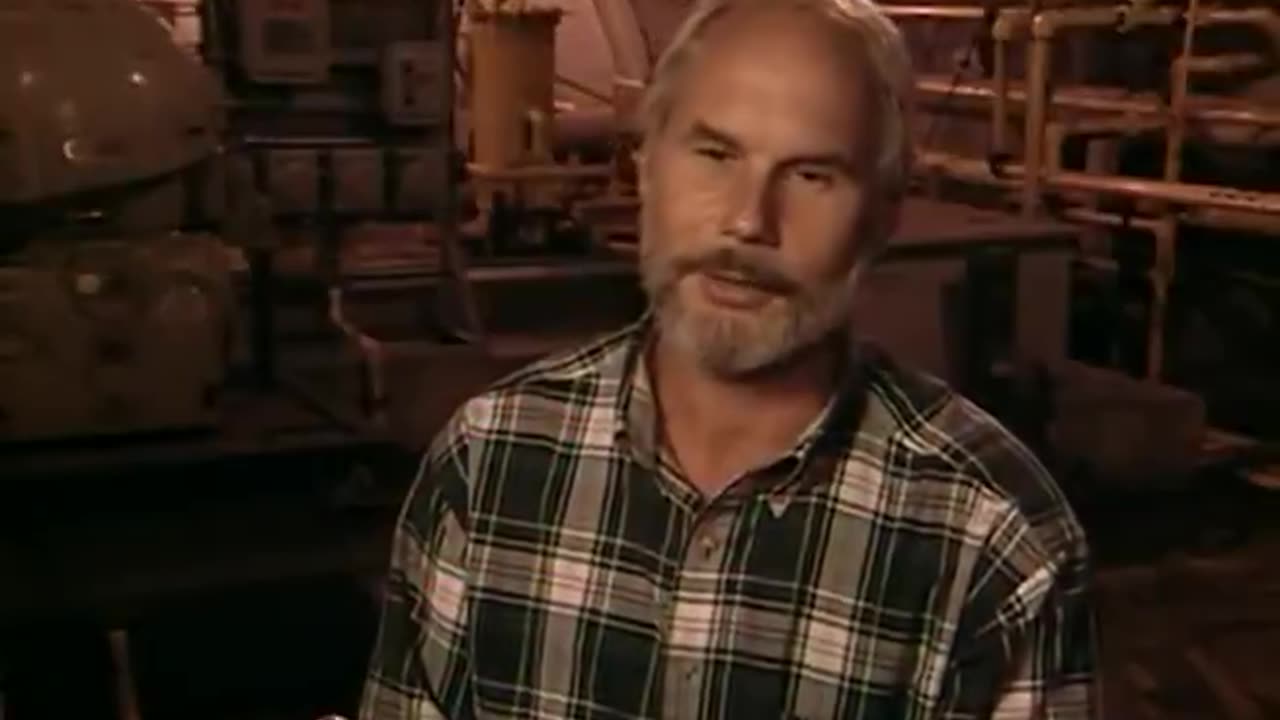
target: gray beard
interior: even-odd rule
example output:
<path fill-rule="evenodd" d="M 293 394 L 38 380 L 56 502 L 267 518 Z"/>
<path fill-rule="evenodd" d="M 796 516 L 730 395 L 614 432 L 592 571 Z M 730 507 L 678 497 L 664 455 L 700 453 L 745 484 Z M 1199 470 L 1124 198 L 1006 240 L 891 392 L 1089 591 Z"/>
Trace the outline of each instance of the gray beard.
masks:
<path fill-rule="evenodd" d="M 738 379 L 776 367 L 835 335 L 851 333 L 850 318 L 862 264 L 856 264 L 845 277 L 817 288 L 805 289 L 794 295 L 782 296 L 757 313 L 750 314 L 689 307 L 678 297 L 677 284 L 686 276 L 676 276 L 669 271 L 670 265 L 656 258 L 642 258 L 644 284 L 652 305 L 659 334 L 680 351 L 688 354 L 706 371 L 718 377 Z"/>

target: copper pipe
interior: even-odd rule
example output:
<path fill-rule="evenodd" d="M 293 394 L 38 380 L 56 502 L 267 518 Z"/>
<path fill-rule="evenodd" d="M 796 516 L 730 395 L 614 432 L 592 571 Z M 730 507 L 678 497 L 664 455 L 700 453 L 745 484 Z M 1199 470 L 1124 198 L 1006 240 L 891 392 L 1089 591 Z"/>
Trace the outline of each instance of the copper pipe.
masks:
<path fill-rule="evenodd" d="M 382 342 L 369 335 L 351 321 L 346 315 L 343 288 L 335 286 L 328 289 L 328 320 L 351 344 L 360 357 L 363 375 L 362 381 L 365 397 L 366 408 L 375 424 L 383 427 L 387 421 L 386 410 L 387 405 L 386 360 L 387 353 Z"/>
<path fill-rule="evenodd" d="M 1188 224 L 1202 227 L 1240 231 L 1280 236 L 1280 215 L 1270 215 L 1255 213 L 1250 213 L 1214 208 L 1192 208 L 1182 215 L 1181 219 Z"/>
<path fill-rule="evenodd" d="M 554 180 L 569 181 L 608 180 L 613 174 L 612 166 L 605 164 L 571 165 L 547 164 L 497 168 L 473 163 L 468 165 L 468 172 L 474 179 L 497 181 L 533 181 Z"/>
<path fill-rule="evenodd" d="M 1152 291 L 1151 316 L 1147 326 L 1147 359 L 1146 376 L 1148 380 L 1158 381 L 1162 373 L 1164 350 L 1164 333 L 1168 304 L 1168 294 L 1171 278 L 1157 266 L 1153 266 L 1145 274 Z M 1073 208 L 1062 211 L 1062 215 L 1071 220 L 1117 228 L 1136 228 L 1152 233 L 1157 246 L 1172 243 L 1177 223 L 1170 218 L 1127 217 L 1116 214 L 1083 208 Z M 1119 267 L 1115 262 L 1103 258 L 1087 257 L 1081 258 L 1087 265 L 1114 271 Z"/>
<path fill-rule="evenodd" d="M 1123 94 L 1102 88 L 1068 87 L 1056 90 L 1049 102 L 1052 107 L 1064 109 L 1131 114 L 1147 117 L 1168 118 L 1168 111 L 1153 94 Z M 1188 118 L 1204 123 L 1280 128 L 1280 111 L 1234 99 L 1206 96 L 1188 96 Z M 924 95 L 945 96 L 949 95 L 961 99 L 991 101 L 998 95 L 990 86 L 980 83 L 963 83 L 953 84 L 947 79 L 925 76 L 916 81 L 916 91 Z M 1025 89 L 1012 85 L 1007 95 L 1008 101 L 1023 104 L 1027 101 Z"/>
<path fill-rule="evenodd" d="M 939 174 L 961 181 L 1009 189 L 1017 189 L 1020 185 L 1019 181 L 1013 177 L 997 176 L 993 175 L 989 164 L 984 160 L 935 151 L 925 151 L 917 154 L 913 160 L 916 169 L 922 173 Z"/>
<path fill-rule="evenodd" d="M 644 42 L 644 37 L 632 3 L 627 0 L 593 0 L 600 26 L 610 50 L 614 70 L 613 75 L 612 104 L 618 118 L 625 128 L 635 121 L 634 115 L 651 66 L 654 60 Z"/>
<path fill-rule="evenodd" d="M 1184 15 L 1175 7 L 1130 6 L 1093 8 L 1089 7 L 1048 10 L 1036 14 L 1031 23 L 1031 42 L 1028 52 L 1028 81 L 1024 160 L 1027 177 L 1022 189 L 1022 209 L 1024 215 L 1030 216 L 1039 213 L 1043 168 L 1044 134 L 1048 105 L 1051 54 L 1050 42 L 1060 30 L 1069 28 L 1106 27 L 1110 25 L 1125 29 L 1143 25 L 1168 25 Z M 1202 14 L 1198 7 L 1198 0 L 1193 0 L 1190 12 L 1196 21 L 1202 18 L 1219 24 L 1238 23 L 1260 24 L 1265 30 L 1272 27 L 1274 12 L 1212 10 Z M 1188 46 L 1196 22 L 1187 22 Z M 1174 85 L 1185 93 L 1186 81 Z M 1178 123 L 1178 112 L 1173 112 L 1174 124 Z M 1188 49 L 1183 56 L 1192 57 Z"/>
<path fill-rule="evenodd" d="M 894 19 L 936 19 L 959 20 L 982 20 L 985 16 L 985 9 L 980 6 L 913 5 L 882 5 L 879 9 L 886 15 Z"/>
<path fill-rule="evenodd" d="M 1154 236 L 1154 256 L 1151 271 L 1152 298 L 1150 319 L 1148 328 L 1147 377 L 1157 381 L 1162 373 L 1164 350 L 1164 331 L 1168 305 L 1168 291 L 1177 272 L 1177 254 L 1176 243 L 1178 224 L 1167 205 L 1162 203 L 1166 216 L 1159 221 Z M 1194 56 L 1194 40 L 1199 16 L 1199 0 L 1190 0 L 1186 15 L 1187 21 L 1184 28 L 1181 53 L 1174 61 L 1171 71 L 1170 121 L 1166 135 L 1164 167 L 1164 181 L 1175 184 L 1181 176 L 1183 147 L 1186 133 L 1186 110 L 1191 60 Z"/>
<path fill-rule="evenodd" d="M 992 105 L 992 128 L 991 151 L 993 155 L 1002 156 L 1007 153 L 1008 115 L 1008 105 L 1007 101 L 1009 85 L 1008 68 L 1008 43 L 1004 40 L 997 37 L 994 41 L 993 56 L 993 73 L 994 101 Z"/>
<path fill-rule="evenodd" d="M 1175 59 L 1171 71 L 1170 123 L 1166 139 L 1164 170 L 1164 180 L 1171 182 L 1177 181 L 1181 174 L 1181 154 L 1186 132 L 1186 122 L 1185 111 L 1187 102 L 1189 75 L 1189 62 L 1193 56 L 1196 26 L 1199 15 L 1199 0 L 1191 0 L 1187 13 L 1188 20 L 1184 29 L 1181 55 Z"/>
<path fill-rule="evenodd" d="M 1060 123 L 1066 136 L 1081 135 L 1124 135 L 1135 134 L 1151 130 L 1158 130 L 1164 128 L 1164 123 L 1157 119 L 1148 117 L 1136 117 L 1120 115 L 1108 115 L 1074 118 Z"/>
<path fill-rule="evenodd" d="M 1088 208 L 1066 208 L 1057 213 L 1065 218 L 1074 221 L 1116 228 L 1135 228 L 1155 232 L 1160 223 L 1160 219 L 1142 216 L 1130 217 L 1115 213 Z"/>
<path fill-rule="evenodd" d="M 1269 66 L 1269 60 L 1256 53 L 1226 53 L 1212 56 L 1193 56 L 1187 63 L 1189 72 L 1207 74 L 1231 74 L 1252 71 Z"/>
<path fill-rule="evenodd" d="M 1245 25 L 1255 27 L 1265 34 L 1271 42 L 1276 53 L 1280 54 L 1280 16 L 1274 8 L 1264 7 L 1235 8 L 1212 7 L 1199 9 L 1195 17 L 1195 22 L 1202 26 L 1225 25 Z"/>
<path fill-rule="evenodd" d="M 1027 54 L 1028 92 L 1024 144 L 1024 162 L 1026 169 L 1026 181 L 1022 189 L 1022 211 L 1024 216 L 1033 216 L 1040 211 L 1045 126 L 1047 122 L 1052 41 L 1059 31 L 1066 29 L 1172 23 L 1178 15 L 1167 8 L 1111 7 L 1088 7 L 1047 10 L 1036 14 L 1031 22 L 1031 42 Z"/>
<path fill-rule="evenodd" d="M 1047 116 L 1047 97 L 1049 93 L 1048 83 L 1050 79 L 1051 47 L 1046 38 L 1038 38 L 1031 44 L 1028 56 L 1028 94 L 1026 114 L 1024 120 L 1024 142 L 1023 161 L 1027 170 L 1027 176 L 1021 190 L 1021 202 L 1022 214 L 1027 217 L 1034 216 L 1039 212 L 1042 156 L 1044 147 L 1044 127 Z"/>
<path fill-rule="evenodd" d="M 1023 37 L 1029 28 L 1032 14 L 1029 8 L 1020 7 L 1002 9 L 998 12 L 997 17 L 992 26 L 991 32 L 993 37 L 996 41 L 1010 42 Z"/>
<path fill-rule="evenodd" d="M 1175 269 L 1177 222 L 1172 214 L 1160 220 L 1154 233 L 1155 255 L 1153 266 L 1148 273 L 1152 290 L 1151 313 L 1148 323 L 1147 358 L 1147 380 L 1160 381 L 1162 374 L 1164 355 L 1164 333 L 1168 308 L 1168 296 Z"/>
<path fill-rule="evenodd" d="M 1096 176 L 1086 173 L 1063 171 L 1047 179 L 1047 184 L 1056 189 L 1075 190 L 1091 190 L 1115 195 L 1161 201 L 1177 205 L 1192 206 L 1268 214 L 1280 214 L 1280 193 L 1268 193 L 1218 186 L 1123 177 Z"/>
<path fill-rule="evenodd" d="M 1181 206 L 1208 208 L 1280 216 L 1280 193 L 1267 193 L 1227 187 L 1117 176 L 1104 176 L 1072 171 L 1062 171 L 1045 176 L 1045 186 L 1055 190 L 1086 191 L 1117 196 L 1154 200 Z M 959 179 L 999 186 L 1015 185 L 1027 175 L 1026 168 L 1016 165 L 1009 165 L 1002 169 L 1005 178 L 994 178 L 986 161 L 937 152 L 920 153 L 918 160 L 921 169 L 945 172 Z"/>
<path fill-rule="evenodd" d="M 1008 106 L 1010 83 L 1008 65 L 1010 48 L 1009 43 L 1024 33 L 1029 25 L 1032 16 L 1029 8 L 1009 8 L 1000 10 L 991 30 L 994 45 L 993 52 L 993 82 L 994 100 L 992 108 L 992 154 L 997 157 L 1004 157 L 1008 152 Z M 947 85 L 952 88 L 956 88 L 954 80 Z"/>

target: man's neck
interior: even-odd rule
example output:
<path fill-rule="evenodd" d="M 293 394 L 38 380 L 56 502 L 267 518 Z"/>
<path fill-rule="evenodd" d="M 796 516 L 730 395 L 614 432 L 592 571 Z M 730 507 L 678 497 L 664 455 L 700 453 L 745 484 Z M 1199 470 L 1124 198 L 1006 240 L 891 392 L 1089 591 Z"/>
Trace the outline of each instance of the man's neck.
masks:
<path fill-rule="evenodd" d="M 713 496 L 739 476 L 787 452 L 824 409 L 838 385 L 845 357 L 839 343 L 829 342 L 805 352 L 784 365 L 741 379 L 724 379 L 706 371 L 692 357 L 659 338 L 651 348 L 650 363 L 666 444 L 672 449 L 688 479 L 706 495 Z"/>

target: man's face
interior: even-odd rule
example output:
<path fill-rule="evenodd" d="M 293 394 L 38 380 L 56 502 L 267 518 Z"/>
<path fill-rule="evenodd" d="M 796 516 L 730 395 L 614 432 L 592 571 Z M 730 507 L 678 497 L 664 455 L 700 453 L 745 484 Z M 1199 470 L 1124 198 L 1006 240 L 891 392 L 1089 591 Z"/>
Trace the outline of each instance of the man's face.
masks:
<path fill-rule="evenodd" d="M 679 86 L 666 124 L 647 139 L 642 162 L 641 270 L 645 287 L 654 305 L 661 333 L 711 371 L 726 378 L 744 376 L 778 364 L 825 337 L 848 320 L 866 227 L 874 211 L 870 158 L 875 149 L 873 115 L 869 113 L 862 70 L 855 58 L 837 48 L 840 39 L 813 17 L 791 10 L 760 10 L 724 17 L 709 29 Z"/>

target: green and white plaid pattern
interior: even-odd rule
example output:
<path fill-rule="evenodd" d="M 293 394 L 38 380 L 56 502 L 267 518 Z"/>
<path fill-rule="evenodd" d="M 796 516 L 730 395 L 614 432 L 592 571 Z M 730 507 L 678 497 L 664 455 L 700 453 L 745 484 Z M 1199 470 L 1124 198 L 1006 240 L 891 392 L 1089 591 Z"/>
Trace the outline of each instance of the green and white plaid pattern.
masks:
<path fill-rule="evenodd" d="M 461 718 L 1054 718 L 1096 718 L 1093 617 L 1086 593 L 1087 551 L 1080 527 L 1043 467 L 994 420 L 935 381 L 909 373 L 873 352 L 860 353 L 856 378 L 788 455 L 706 500 L 683 479 L 657 441 L 655 405 L 641 358 L 648 327 L 642 323 L 575 352 L 541 361 L 464 405 L 433 444 L 399 520 L 382 619 L 361 711 L 362 720 Z"/>

